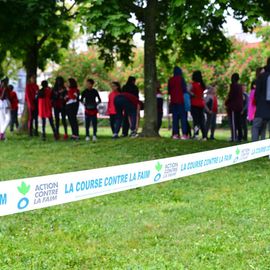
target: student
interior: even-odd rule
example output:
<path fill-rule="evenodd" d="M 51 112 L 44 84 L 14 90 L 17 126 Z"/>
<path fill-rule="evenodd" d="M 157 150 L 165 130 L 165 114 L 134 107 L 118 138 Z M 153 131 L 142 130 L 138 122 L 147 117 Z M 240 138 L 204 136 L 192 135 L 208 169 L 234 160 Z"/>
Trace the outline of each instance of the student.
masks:
<path fill-rule="evenodd" d="M 77 115 L 79 107 L 79 97 L 80 93 L 78 89 L 76 80 L 73 78 L 69 78 L 68 81 L 68 87 L 67 94 L 65 98 L 66 104 L 66 111 L 69 121 L 72 130 L 72 134 L 71 139 L 74 140 L 79 140 L 79 128 L 78 124 Z"/>
<path fill-rule="evenodd" d="M 122 91 L 122 92 L 126 92 L 131 94 L 138 98 L 139 100 L 139 90 L 137 86 L 136 85 L 136 78 L 130 75 L 125 85 L 123 86 Z M 129 127 L 129 120 L 127 116 L 124 116 L 123 123 L 122 132 L 122 136 L 127 138 L 130 125 Z"/>
<path fill-rule="evenodd" d="M 248 116 L 248 112 L 249 96 L 246 91 L 247 89 L 246 85 L 243 84 L 242 86 L 243 96 L 243 108 L 241 114 L 241 123 L 243 135 L 243 140 L 246 141 L 248 140 L 248 125 L 247 120 Z"/>
<path fill-rule="evenodd" d="M 265 71 L 261 74 L 259 76 L 256 82 L 255 100 L 256 106 L 256 110 L 255 117 L 253 121 L 252 132 L 252 139 L 253 141 L 257 141 L 260 139 L 264 140 L 266 136 L 266 132 L 267 124 L 270 119 L 270 56 L 267 60 L 267 66 L 265 67 Z"/>
<path fill-rule="evenodd" d="M 201 71 L 194 71 L 192 77 L 192 81 L 191 88 L 189 91 L 191 95 L 191 114 L 193 119 L 194 133 L 194 138 L 197 138 L 199 130 L 201 130 L 202 134 L 202 139 L 207 141 L 207 137 L 205 124 L 204 109 L 205 105 L 204 98 L 205 85 L 202 76 Z"/>
<path fill-rule="evenodd" d="M 157 101 L 157 115 L 158 133 L 162 125 L 163 111 L 163 95 L 161 91 L 161 85 L 159 81 L 157 83 L 157 91 L 156 95 Z"/>
<path fill-rule="evenodd" d="M 60 76 L 56 78 L 54 86 L 52 90 L 52 96 L 54 112 L 55 122 L 56 133 L 58 138 L 60 138 L 59 127 L 60 129 L 60 114 L 61 116 L 62 122 L 64 130 L 64 140 L 68 139 L 67 120 L 66 121 L 65 97 L 67 94 L 67 89 L 66 89 L 63 77 Z"/>
<path fill-rule="evenodd" d="M 48 82 L 43 80 L 41 84 L 41 88 L 38 92 L 38 114 L 42 121 L 42 139 L 46 141 L 46 119 L 49 119 L 49 122 L 53 132 L 55 139 L 59 139 L 58 138 L 54 124 L 52 116 L 52 91 L 48 86 Z"/>
<path fill-rule="evenodd" d="M 218 109 L 218 102 L 216 94 L 216 88 L 212 86 L 210 86 L 208 90 L 207 96 L 205 102 L 205 109 L 207 117 L 206 122 L 206 128 L 207 138 L 208 136 L 209 129 L 211 131 L 210 138 L 210 140 L 214 140 L 215 138 L 214 134 L 215 134 L 216 125 L 216 121 Z"/>
<path fill-rule="evenodd" d="M 173 118 L 173 134 L 172 138 L 175 139 L 179 139 L 180 137 L 179 128 L 179 121 L 181 120 L 182 137 L 180 138 L 183 139 L 183 140 L 188 139 L 187 120 L 185 109 L 184 98 L 184 94 L 186 93 L 187 89 L 185 80 L 183 76 L 181 68 L 176 66 L 174 69 L 174 73 L 173 77 L 170 78 L 168 84 L 168 92 L 170 96 L 170 104 L 172 112 Z"/>
<path fill-rule="evenodd" d="M 25 100 L 27 104 L 28 110 L 28 128 L 29 136 L 33 136 L 33 121 L 34 123 L 34 135 L 37 136 L 38 136 L 38 110 L 37 99 L 37 95 L 39 88 L 37 84 L 36 83 L 36 76 L 34 75 L 32 75 L 29 79 L 28 83 L 26 84 L 25 95 Z"/>
<path fill-rule="evenodd" d="M 119 82 L 114 81 L 116 82 L 112 82 L 112 90 L 109 95 L 108 100 L 107 116 L 108 114 L 110 118 L 110 124 L 112 132 L 112 134 L 115 134 L 115 130 L 116 116 L 116 110 L 114 102 L 116 96 L 118 96 L 121 91 L 121 87 L 119 83 Z"/>
<path fill-rule="evenodd" d="M 93 79 L 88 79 L 86 83 L 86 89 L 82 92 L 81 101 L 84 104 L 85 108 L 85 119 L 86 137 L 86 141 L 90 141 L 90 135 L 89 131 L 91 123 L 92 123 L 93 127 L 93 137 L 92 139 L 94 142 L 97 141 L 97 112 L 98 114 L 97 106 L 100 102 L 101 104 L 101 99 L 97 90 L 93 88 L 94 84 L 95 83 Z"/>
<path fill-rule="evenodd" d="M 14 124 L 16 127 L 17 130 L 19 126 L 18 117 L 18 105 L 19 103 L 17 95 L 12 84 L 8 86 L 9 90 L 10 107 L 11 117 L 10 128 L 10 132 L 13 132 L 14 130 Z"/>
<path fill-rule="evenodd" d="M 234 73 L 231 78 L 231 82 L 230 89 L 227 99 L 225 103 L 227 109 L 230 122 L 231 130 L 231 141 L 241 141 L 243 138 L 242 132 L 241 117 L 241 113 L 243 109 L 243 94 L 242 85 L 239 84 L 240 77 L 238 73 Z"/>
<path fill-rule="evenodd" d="M 9 99 L 8 78 L 6 78 L 1 81 L 0 92 L 0 140 L 4 141 L 6 138 L 5 133 L 8 126 L 10 122 L 10 103 Z"/>
<path fill-rule="evenodd" d="M 253 121 L 255 116 L 256 110 L 255 98 L 256 84 L 256 80 L 253 80 L 251 84 L 251 89 L 249 97 L 248 108 L 248 119 L 251 123 Z"/>
<path fill-rule="evenodd" d="M 118 94 L 115 98 L 114 102 L 116 110 L 116 115 L 115 132 L 113 137 L 114 139 L 118 138 L 118 136 L 123 120 L 123 114 L 125 114 L 130 121 L 131 135 L 130 135 L 132 138 L 136 138 L 137 136 L 136 128 L 138 107 L 140 106 L 140 102 L 138 98 L 135 96 L 131 94 L 126 92 Z"/>

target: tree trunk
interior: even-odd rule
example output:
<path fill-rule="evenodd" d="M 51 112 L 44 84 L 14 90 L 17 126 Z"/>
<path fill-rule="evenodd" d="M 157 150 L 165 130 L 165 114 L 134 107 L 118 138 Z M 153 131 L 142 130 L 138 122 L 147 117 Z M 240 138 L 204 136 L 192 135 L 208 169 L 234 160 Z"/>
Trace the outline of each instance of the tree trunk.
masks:
<path fill-rule="evenodd" d="M 156 68 L 156 27 L 157 5 L 157 0 L 148 0 L 147 2 L 148 4 L 145 11 L 145 33 L 144 56 L 144 73 L 145 95 L 145 111 L 143 132 L 143 136 L 148 137 L 155 137 L 159 136 L 157 129 L 157 111 L 156 88 L 157 79 Z"/>
<path fill-rule="evenodd" d="M 39 48 L 37 44 L 34 45 L 36 46 L 33 46 L 29 47 L 29 49 L 26 55 L 26 60 L 25 58 L 24 64 L 23 62 L 26 72 L 26 82 L 28 82 L 31 76 L 34 75 L 36 76 L 37 74 L 38 62 L 38 54 Z M 27 105 L 28 104 L 24 103 L 24 107 L 21 118 L 21 122 L 20 131 L 25 132 L 23 131 L 27 131 L 28 116 L 28 112 Z"/>

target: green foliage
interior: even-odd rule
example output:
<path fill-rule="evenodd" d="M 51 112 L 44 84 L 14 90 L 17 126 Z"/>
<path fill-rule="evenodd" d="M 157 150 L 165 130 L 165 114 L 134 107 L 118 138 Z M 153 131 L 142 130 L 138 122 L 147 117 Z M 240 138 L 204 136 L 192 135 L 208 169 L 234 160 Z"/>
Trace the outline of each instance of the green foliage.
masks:
<path fill-rule="evenodd" d="M 87 78 L 93 78 L 96 82 L 96 87 L 101 90 L 110 91 L 110 85 L 112 81 L 119 81 L 121 85 L 125 84 L 128 77 L 132 75 L 137 78 L 137 84 L 140 90 L 143 90 L 143 52 L 139 49 L 134 51 L 134 59 L 133 63 L 126 67 L 122 62 L 115 63 L 113 70 L 107 70 L 104 66 L 104 61 L 100 60 L 98 56 L 98 52 L 96 48 L 91 48 L 86 52 L 78 54 L 74 52 L 67 53 L 63 59 L 59 68 L 53 75 L 53 77 L 60 75 L 67 79 L 68 77 L 72 77 L 76 78 L 80 87 L 84 87 L 84 83 Z"/>
<path fill-rule="evenodd" d="M 61 54 L 61 48 L 67 48 L 72 34 L 71 28 L 68 22 L 71 12 L 65 5 L 65 1 L 52 1 L 30 0 L 26 1 L 14 0 L 8 1 L 0 1 L 0 10 L 2 10 L 0 17 L 0 38 L 1 54 L 0 61 L 4 59 L 8 51 L 13 58 L 21 60 L 28 71 L 34 72 L 37 67 L 44 69 L 48 60 L 59 62 Z"/>
<path fill-rule="evenodd" d="M 224 37 L 222 26 L 225 21 L 224 15 L 222 11 L 226 9 L 226 5 L 220 3 L 218 8 L 209 1 L 194 2 L 190 3 L 187 1 L 166 1 L 158 1 L 156 13 L 157 20 L 151 24 L 156 24 L 157 53 L 164 62 L 168 59 L 170 55 L 177 53 L 177 59 L 194 59 L 197 55 L 203 59 L 211 60 L 224 59 L 230 51 L 230 41 Z M 100 57 L 105 60 L 105 66 L 112 66 L 115 59 L 130 63 L 131 61 L 133 43 L 132 38 L 135 33 L 145 33 L 145 24 L 147 15 L 145 7 L 151 1 L 134 1 L 130 0 L 126 1 L 116 0 L 110 1 L 110 5 L 104 0 L 93 0 L 90 5 L 88 2 L 79 9 L 79 22 L 85 25 L 90 35 L 89 44 L 93 44 L 98 45 L 100 52 Z M 138 24 L 134 25 L 134 18 L 130 15 L 134 13 Z M 203 14 L 203 16 L 198 16 L 198 14 Z"/>
<path fill-rule="evenodd" d="M 191 81 L 192 72 L 196 70 L 201 70 L 206 84 L 217 84 L 218 94 L 221 100 L 224 100 L 227 95 L 231 75 L 235 72 L 239 72 L 241 78 L 241 82 L 247 85 L 249 90 L 250 83 L 255 77 L 255 71 L 257 67 L 264 66 L 267 58 L 270 54 L 270 35 L 267 37 L 268 28 L 262 28 L 257 31 L 259 36 L 263 38 L 262 44 L 248 44 L 240 42 L 234 39 L 230 41 L 233 45 L 233 49 L 228 59 L 223 61 L 212 61 L 208 62 L 197 57 L 191 61 L 178 62 L 177 57 L 171 56 L 166 66 L 162 61 L 158 61 L 157 66 L 157 77 L 161 83 L 163 92 L 166 94 L 168 77 L 172 76 L 172 70 L 175 65 L 180 65 L 183 69 L 187 82 Z M 66 55 L 59 69 L 54 75 L 62 75 L 66 78 L 72 76 L 78 79 L 80 85 L 83 85 L 84 80 L 89 76 L 94 78 L 97 82 L 98 87 L 103 90 L 109 90 L 111 81 L 120 81 L 121 84 L 124 84 L 127 78 L 132 75 L 136 77 L 138 86 L 141 91 L 144 89 L 144 78 L 143 67 L 144 55 L 142 49 L 133 50 L 134 58 L 133 63 L 127 66 L 120 62 L 117 62 L 110 71 L 106 70 L 103 66 L 104 62 L 98 59 L 98 54 L 96 48 L 91 48 L 88 52 L 79 54 L 72 52 Z"/>

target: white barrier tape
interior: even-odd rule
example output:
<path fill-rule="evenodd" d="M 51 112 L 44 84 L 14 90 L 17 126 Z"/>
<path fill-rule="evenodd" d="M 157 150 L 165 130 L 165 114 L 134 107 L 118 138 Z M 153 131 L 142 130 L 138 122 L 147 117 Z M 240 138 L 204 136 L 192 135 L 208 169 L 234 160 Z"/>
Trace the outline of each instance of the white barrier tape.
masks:
<path fill-rule="evenodd" d="M 117 192 L 127 190 L 167 181 L 220 168 L 270 155 L 270 140 L 261 141 L 208 151 L 157 160 L 97 169 L 38 177 L 0 182 L 0 216 L 18 213 L 46 207 L 58 205 Z"/>

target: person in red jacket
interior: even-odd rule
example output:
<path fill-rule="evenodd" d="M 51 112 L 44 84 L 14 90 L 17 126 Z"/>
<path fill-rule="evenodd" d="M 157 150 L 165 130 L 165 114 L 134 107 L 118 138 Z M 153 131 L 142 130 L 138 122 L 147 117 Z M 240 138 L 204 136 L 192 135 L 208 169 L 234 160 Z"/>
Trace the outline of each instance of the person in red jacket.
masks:
<path fill-rule="evenodd" d="M 231 82 L 230 89 L 227 99 L 225 103 L 227 110 L 230 122 L 231 132 L 231 141 L 241 141 L 243 138 L 242 132 L 241 117 L 241 113 L 243 109 L 243 95 L 242 86 L 243 85 L 239 84 L 240 77 L 238 73 L 234 73 L 231 78 Z"/>
<path fill-rule="evenodd" d="M 179 129 L 179 120 L 181 120 L 182 138 L 183 139 L 187 139 L 188 137 L 188 131 L 187 118 L 185 110 L 184 99 L 184 95 L 187 91 L 186 83 L 184 78 L 182 72 L 181 68 L 175 66 L 174 71 L 174 76 L 169 79 L 168 86 L 168 90 L 170 97 L 170 104 L 172 112 L 173 118 L 173 139 L 178 139 L 180 138 Z"/>
<path fill-rule="evenodd" d="M 124 115 L 128 116 L 128 117 L 130 121 L 131 137 L 136 139 L 137 135 L 136 129 L 137 119 L 137 114 L 138 110 L 140 107 L 140 103 L 139 98 L 127 92 L 123 92 L 116 96 L 114 100 L 114 104 L 116 109 L 116 115 L 115 132 L 113 137 L 114 139 L 118 138 L 118 135 L 123 121 L 123 117 Z"/>
<path fill-rule="evenodd" d="M 204 109 L 205 105 L 204 98 L 205 85 L 203 80 L 201 71 L 197 71 L 193 72 L 192 79 L 191 89 L 189 91 L 191 95 L 191 114 L 193 119 L 194 133 L 194 137 L 195 139 L 198 135 L 200 129 L 202 133 L 202 139 L 207 141 L 207 137 L 205 124 Z"/>
<path fill-rule="evenodd" d="M 117 114 L 114 102 L 116 96 L 118 96 L 121 91 L 121 87 L 120 83 L 115 81 L 116 82 L 112 82 L 112 90 L 109 95 L 108 100 L 107 116 L 108 114 L 110 118 L 110 123 L 111 129 L 113 134 L 115 134 L 115 128 L 116 118 L 116 114 Z"/>
<path fill-rule="evenodd" d="M 32 136 L 33 136 L 33 121 L 35 125 L 35 130 L 34 135 L 37 136 L 38 136 L 38 113 L 37 96 L 39 88 L 37 84 L 36 83 L 36 76 L 34 75 L 32 75 L 29 80 L 30 81 L 26 84 L 25 95 L 25 99 L 28 109 L 28 127 L 29 135 Z"/>
<path fill-rule="evenodd" d="M 15 131 L 14 130 L 14 124 L 18 130 L 19 125 L 18 120 L 18 105 L 19 103 L 17 95 L 12 84 L 8 86 L 9 90 L 9 96 L 11 107 L 10 105 L 11 114 L 10 131 L 11 132 Z"/>
<path fill-rule="evenodd" d="M 67 94 L 65 98 L 66 104 L 66 111 L 69 121 L 72 130 L 72 134 L 71 139 L 74 140 L 78 140 L 79 138 L 79 129 L 77 117 L 79 106 L 79 98 L 80 92 L 78 89 L 76 80 L 73 78 L 69 78 L 68 81 L 68 89 Z"/>
<path fill-rule="evenodd" d="M 42 139 L 46 141 L 46 119 L 49 119 L 49 122 L 53 132 L 55 139 L 57 139 L 57 135 L 53 120 L 52 113 L 52 90 L 48 87 L 48 83 L 46 80 L 41 82 L 41 88 L 38 93 L 38 114 L 42 121 Z"/>

